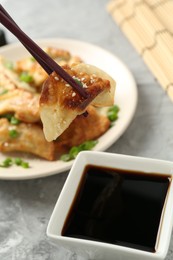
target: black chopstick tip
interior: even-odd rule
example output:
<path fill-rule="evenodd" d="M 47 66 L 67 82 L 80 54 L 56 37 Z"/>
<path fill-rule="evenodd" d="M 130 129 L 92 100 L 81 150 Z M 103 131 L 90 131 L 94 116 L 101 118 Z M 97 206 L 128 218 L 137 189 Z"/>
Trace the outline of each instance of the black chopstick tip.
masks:
<path fill-rule="evenodd" d="M 0 47 L 7 45 L 7 42 L 4 31 L 1 29 L 0 30 Z"/>

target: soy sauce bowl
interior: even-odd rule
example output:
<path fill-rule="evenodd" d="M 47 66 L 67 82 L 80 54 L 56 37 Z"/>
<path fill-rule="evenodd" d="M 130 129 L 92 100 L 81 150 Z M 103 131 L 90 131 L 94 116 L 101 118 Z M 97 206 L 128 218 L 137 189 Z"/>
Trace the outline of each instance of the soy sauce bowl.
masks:
<path fill-rule="evenodd" d="M 173 223 L 173 184 L 172 180 L 173 166 L 173 162 L 115 154 L 100 152 L 88 151 L 79 153 L 70 171 L 67 179 L 56 204 L 50 219 L 47 229 L 47 235 L 55 244 L 60 245 L 69 250 L 87 259 L 118 260 L 158 260 L 165 259 L 168 251 L 171 235 Z"/>

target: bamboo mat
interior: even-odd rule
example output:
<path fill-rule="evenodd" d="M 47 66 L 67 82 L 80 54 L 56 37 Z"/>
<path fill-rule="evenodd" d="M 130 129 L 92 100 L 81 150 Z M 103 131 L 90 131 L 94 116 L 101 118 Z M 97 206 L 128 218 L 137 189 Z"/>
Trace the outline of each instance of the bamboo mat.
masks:
<path fill-rule="evenodd" d="M 113 18 L 142 57 L 147 65 L 159 82 L 173 102 L 173 0 L 112 0 L 108 5 L 108 10 Z"/>

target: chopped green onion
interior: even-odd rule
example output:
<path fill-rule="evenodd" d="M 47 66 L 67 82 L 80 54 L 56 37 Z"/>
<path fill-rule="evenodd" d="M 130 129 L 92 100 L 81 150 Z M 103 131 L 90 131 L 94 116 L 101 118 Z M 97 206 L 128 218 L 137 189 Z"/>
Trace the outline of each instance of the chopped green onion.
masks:
<path fill-rule="evenodd" d="M 20 122 L 20 120 L 13 116 L 12 116 L 10 120 L 10 123 L 14 125 L 18 125 Z"/>
<path fill-rule="evenodd" d="M 6 168 L 12 165 L 12 159 L 8 157 L 9 158 L 7 158 L 3 161 L 2 162 L 0 165 L 0 167 L 5 167 Z"/>
<path fill-rule="evenodd" d="M 15 157 L 14 162 L 17 166 L 20 166 L 24 168 L 29 168 L 29 163 L 24 161 L 20 158 L 16 158 Z"/>
<path fill-rule="evenodd" d="M 76 158 L 77 155 L 80 151 L 79 145 L 78 147 L 76 146 L 75 146 L 71 148 L 69 152 L 70 158 Z"/>
<path fill-rule="evenodd" d="M 7 118 L 9 122 L 13 125 L 18 125 L 20 122 L 21 121 L 12 114 L 10 113 L 6 113 L 8 114 L 0 115 L 0 118 Z"/>
<path fill-rule="evenodd" d="M 25 168 L 29 168 L 29 163 L 28 162 L 24 162 L 24 160 L 21 164 L 21 167 Z"/>
<path fill-rule="evenodd" d="M 107 113 L 108 119 L 112 122 L 117 120 L 118 118 L 118 113 L 120 109 L 119 108 L 117 105 L 115 105 L 109 108 Z"/>
<path fill-rule="evenodd" d="M 4 95 L 5 94 L 9 92 L 7 91 L 9 90 L 5 89 L 1 91 L 0 94 L 0 95 Z"/>
<path fill-rule="evenodd" d="M 113 112 L 109 112 L 108 115 L 109 120 L 112 122 L 117 120 L 118 119 L 118 115 Z"/>
<path fill-rule="evenodd" d="M 80 145 L 79 146 L 79 147 L 81 151 L 86 150 L 90 150 L 99 142 L 96 140 L 89 140 L 91 141 L 87 141 L 85 142 Z"/>
<path fill-rule="evenodd" d="M 25 161 L 24 161 L 20 158 L 14 158 L 14 159 L 9 157 L 7 158 L 3 161 L 2 162 L 0 165 L 0 167 L 8 168 L 9 167 L 13 165 L 21 166 L 21 167 L 25 168 L 29 168 L 29 163 Z"/>
<path fill-rule="evenodd" d="M 32 62 L 36 61 L 34 57 L 32 57 L 34 56 L 30 57 L 30 59 Z"/>
<path fill-rule="evenodd" d="M 82 151 L 86 150 L 90 150 L 99 142 L 96 140 L 89 140 L 91 141 L 87 141 L 83 143 L 78 146 L 75 146 L 71 148 L 68 154 L 63 154 L 60 159 L 63 161 L 67 161 L 65 162 L 75 159 L 79 152 Z"/>
<path fill-rule="evenodd" d="M 8 69 L 13 70 L 14 66 L 13 62 L 9 61 L 5 61 L 4 64 L 4 66 Z"/>
<path fill-rule="evenodd" d="M 29 83 L 33 82 L 33 77 L 31 75 L 30 76 L 28 72 L 22 72 L 19 77 L 20 81 L 27 82 L 25 83 Z"/>
<path fill-rule="evenodd" d="M 14 162 L 16 165 L 21 165 L 22 161 L 22 159 L 20 158 L 16 158 L 15 157 Z"/>
<path fill-rule="evenodd" d="M 67 162 L 68 161 L 72 160 L 69 154 L 63 154 L 60 159 L 63 161 Z"/>
<path fill-rule="evenodd" d="M 19 132 L 15 129 L 10 129 L 9 132 L 9 136 L 12 138 L 17 138 L 19 136 Z"/>
<path fill-rule="evenodd" d="M 83 87 L 83 85 L 81 81 L 79 79 L 75 78 L 74 79 L 78 85 L 81 85 L 79 86 Z"/>

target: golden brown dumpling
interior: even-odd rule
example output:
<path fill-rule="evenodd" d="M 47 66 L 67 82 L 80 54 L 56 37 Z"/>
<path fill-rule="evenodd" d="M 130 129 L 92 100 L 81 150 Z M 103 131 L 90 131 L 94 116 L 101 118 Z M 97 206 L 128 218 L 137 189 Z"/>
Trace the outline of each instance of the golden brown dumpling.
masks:
<path fill-rule="evenodd" d="M 82 86 L 85 90 L 88 95 L 88 99 L 85 99 L 78 94 L 75 90 L 60 77 L 54 72 L 52 73 L 44 83 L 40 99 L 40 115 L 43 125 L 43 129 L 46 139 L 49 141 L 55 140 L 59 136 L 67 129 L 76 116 L 81 114 L 85 112 L 89 104 L 92 104 L 96 106 L 108 106 L 112 105 L 114 101 L 115 81 L 109 76 L 104 72 L 93 66 L 84 64 L 78 64 L 70 67 L 65 65 L 64 68 L 68 74 L 70 74 L 73 78 L 82 83 Z"/>

